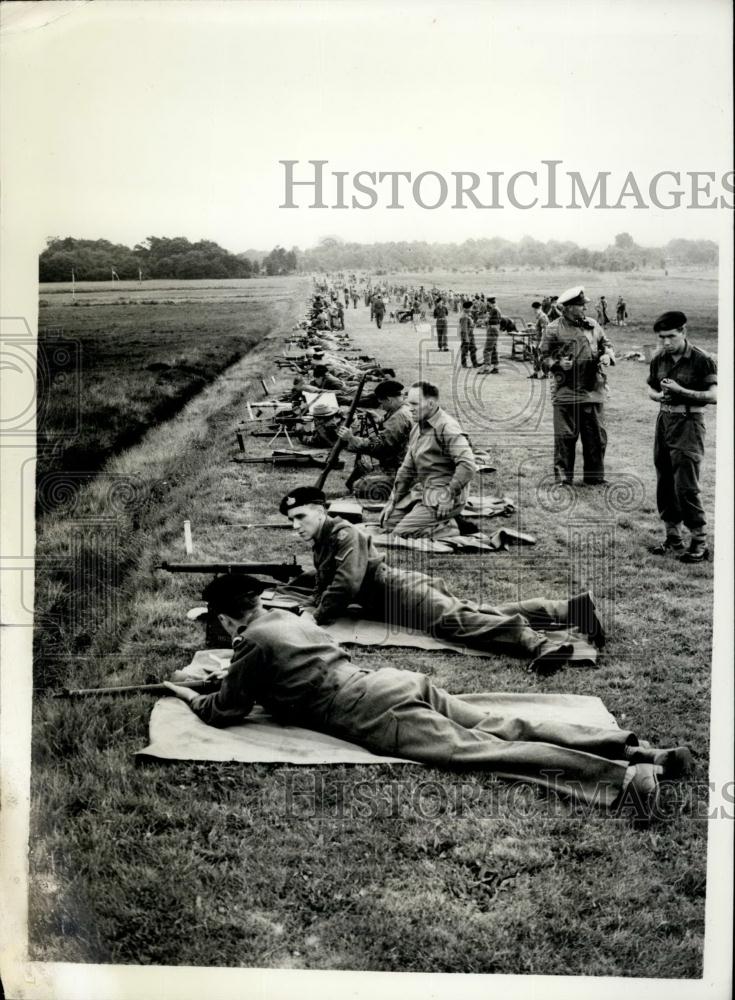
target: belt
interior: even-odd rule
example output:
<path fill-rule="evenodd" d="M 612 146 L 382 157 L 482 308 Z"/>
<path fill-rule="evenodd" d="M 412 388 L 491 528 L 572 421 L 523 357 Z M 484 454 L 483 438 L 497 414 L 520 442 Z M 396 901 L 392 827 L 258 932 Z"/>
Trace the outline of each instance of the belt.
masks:
<path fill-rule="evenodd" d="M 673 413 L 684 413 L 686 414 L 702 412 L 702 407 L 694 407 L 683 404 L 667 404 L 661 403 L 660 408 L 662 412 Z"/>

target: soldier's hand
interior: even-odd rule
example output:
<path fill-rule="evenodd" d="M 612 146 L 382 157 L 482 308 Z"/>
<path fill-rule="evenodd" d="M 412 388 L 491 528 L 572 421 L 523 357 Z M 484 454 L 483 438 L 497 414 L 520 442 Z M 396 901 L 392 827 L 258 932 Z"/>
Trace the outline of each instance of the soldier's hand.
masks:
<path fill-rule="evenodd" d="M 189 704 L 198 696 L 192 689 L 178 685 L 168 681 L 164 681 L 163 684 L 175 697 Z"/>
<path fill-rule="evenodd" d="M 393 511 L 394 507 L 394 502 L 390 499 L 385 505 L 382 511 L 378 522 L 380 527 L 384 527 L 386 523 Z"/>
<path fill-rule="evenodd" d="M 349 428 L 343 427 L 339 427 L 336 432 L 338 437 L 345 442 L 349 442 L 352 437 L 352 433 Z"/>
<path fill-rule="evenodd" d="M 668 393 L 676 392 L 681 390 L 683 388 L 681 386 L 676 380 L 668 378 L 661 379 L 661 385 L 664 390 Z"/>

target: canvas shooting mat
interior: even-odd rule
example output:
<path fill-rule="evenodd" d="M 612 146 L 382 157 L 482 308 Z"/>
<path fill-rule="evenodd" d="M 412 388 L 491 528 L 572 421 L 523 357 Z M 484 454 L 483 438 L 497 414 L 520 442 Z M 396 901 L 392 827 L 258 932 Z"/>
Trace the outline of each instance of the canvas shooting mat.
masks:
<path fill-rule="evenodd" d="M 258 708 L 242 723 L 223 729 L 208 726 L 197 717 L 184 702 L 172 697 L 158 699 L 152 711 L 149 726 L 149 745 L 135 754 L 138 759 L 214 761 L 233 761 L 245 763 L 330 764 L 411 763 L 405 759 L 379 755 L 336 737 L 291 725 L 282 725 Z M 585 725 L 617 728 L 617 723 L 599 698 L 565 694 L 537 694 L 481 693 L 460 696 L 462 700 L 483 708 L 490 714 L 511 713 L 525 719 L 540 721 L 550 718 Z M 230 650 L 197 651 L 189 667 L 174 674 L 174 680 L 197 679 L 221 675 L 229 658 Z"/>

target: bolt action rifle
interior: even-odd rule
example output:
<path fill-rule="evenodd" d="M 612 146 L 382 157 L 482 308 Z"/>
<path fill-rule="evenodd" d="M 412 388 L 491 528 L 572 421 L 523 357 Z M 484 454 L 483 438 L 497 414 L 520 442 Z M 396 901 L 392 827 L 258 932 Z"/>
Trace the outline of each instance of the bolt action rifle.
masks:
<path fill-rule="evenodd" d="M 52 693 L 51 697 L 58 699 L 74 699 L 98 696 L 115 696 L 142 693 L 158 696 L 172 695 L 172 693 L 162 682 L 149 684 L 73 689 L 64 688 Z M 216 691 L 221 683 L 221 679 L 214 679 L 195 681 L 174 681 L 178 686 L 188 688 L 199 693 L 210 693 Z"/>
<path fill-rule="evenodd" d="M 339 438 L 333 446 L 329 454 L 315 485 L 317 489 L 323 489 L 324 485 L 329 474 L 332 470 L 341 467 L 338 465 L 340 453 L 345 446 L 344 442 Z M 343 427 L 349 428 L 354 418 L 357 407 L 369 374 L 369 372 L 364 372 L 361 377 L 357 385 L 356 391 L 347 414 L 343 423 Z"/>

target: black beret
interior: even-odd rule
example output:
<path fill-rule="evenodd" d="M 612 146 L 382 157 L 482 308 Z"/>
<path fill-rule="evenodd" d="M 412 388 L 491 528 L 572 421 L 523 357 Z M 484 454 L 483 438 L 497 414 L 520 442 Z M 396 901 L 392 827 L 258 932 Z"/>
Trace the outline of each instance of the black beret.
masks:
<path fill-rule="evenodd" d="M 240 599 L 247 599 L 259 595 L 271 585 L 251 575 L 232 573 L 228 573 L 214 578 L 204 589 L 202 593 L 202 598 L 215 607 L 221 606 L 223 602 L 227 604 Z"/>
<path fill-rule="evenodd" d="M 687 316 L 682 311 L 667 311 L 658 317 L 653 326 L 653 331 L 657 333 L 681 329 L 687 324 Z"/>
<path fill-rule="evenodd" d="M 306 504 L 318 504 L 326 506 L 326 498 L 324 492 L 312 486 L 302 486 L 293 490 L 283 498 L 278 509 L 282 515 L 287 516 L 289 511 Z"/>
<path fill-rule="evenodd" d="M 541 308 L 541 303 L 538 301 L 533 301 L 531 305 L 532 308 Z"/>
<path fill-rule="evenodd" d="M 488 296 L 487 299 L 487 301 L 491 303 L 495 303 L 496 301 L 496 296 Z"/>
<path fill-rule="evenodd" d="M 380 383 L 375 387 L 374 392 L 375 397 L 380 400 L 400 395 L 403 391 L 404 387 L 400 382 L 390 379 Z"/>

